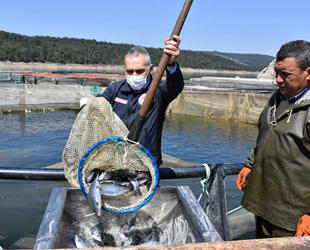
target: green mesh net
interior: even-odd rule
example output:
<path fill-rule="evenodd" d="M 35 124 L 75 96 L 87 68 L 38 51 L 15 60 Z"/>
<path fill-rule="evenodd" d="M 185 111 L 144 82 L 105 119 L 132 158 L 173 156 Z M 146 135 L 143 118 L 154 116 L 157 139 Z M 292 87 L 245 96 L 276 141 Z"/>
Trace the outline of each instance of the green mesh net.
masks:
<path fill-rule="evenodd" d="M 90 188 L 85 181 L 87 173 L 95 170 L 106 171 L 114 171 L 123 170 L 131 172 L 147 172 L 151 177 L 151 186 L 140 186 L 141 195 L 136 196 L 128 195 L 124 195 L 117 197 L 104 197 L 102 206 L 110 211 L 127 210 L 138 206 L 153 195 L 157 187 L 159 178 L 158 171 L 155 160 L 145 148 L 137 143 L 128 142 L 126 138 L 129 132 L 119 117 L 114 113 L 110 104 L 105 98 L 101 98 L 91 97 L 78 115 L 75 121 L 63 152 L 64 174 L 71 186 L 76 187 L 80 187 L 87 197 Z"/>

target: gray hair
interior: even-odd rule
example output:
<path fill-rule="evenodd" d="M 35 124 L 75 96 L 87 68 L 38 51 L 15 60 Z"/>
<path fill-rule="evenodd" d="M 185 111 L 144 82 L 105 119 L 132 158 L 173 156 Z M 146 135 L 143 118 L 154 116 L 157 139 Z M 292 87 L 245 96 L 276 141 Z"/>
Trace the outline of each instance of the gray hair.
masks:
<path fill-rule="evenodd" d="M 310 44 L 308 41 L 300 40 L 297 40 L 286 43 L 281 47 L 276 56 L 276 61 L 282 61 L 287 58 L 291 57 L 295 58 L 299 65 L 301 72 L 304 72 L 309 66 L 310 68 Z"/>
<path fill-rule="evenodd" d="M 124 60 L 124 64 L 125 66 L 127 57 L 131 57 L 132 58 L 140 56 L 138 55 L 143 55 L 145 58 L 145 64 L 146 66 L 150 66 L 151 64 L 151 60 L 149 54 L 146 49 L 140 46 L 137 46 L 130 49 L 125 56 Z"/>

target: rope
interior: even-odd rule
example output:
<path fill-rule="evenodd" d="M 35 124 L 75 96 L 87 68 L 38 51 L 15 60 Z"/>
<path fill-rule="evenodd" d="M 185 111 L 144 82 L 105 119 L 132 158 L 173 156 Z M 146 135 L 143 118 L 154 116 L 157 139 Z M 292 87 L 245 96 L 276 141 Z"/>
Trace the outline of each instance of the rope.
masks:
<path fill-rule="evenodd" d="M 205 211 L 209 200 L 209 194 L 207 189 L 208 183 L 210 178 L 211 170 L 208 164 L 203 164 L 204 168 L 205 166 L 206 173 L 206 177 L 201 179 L 201 181 L 200 182 L 202 186 L 202 190 L 197 200 L 200 202 L 204 194 L 206 196 L 205 200 L 202 206 L 202 207 Z M 227 212 L 227 215 L 241 209 L 242 207 L 243 206 L 239 206 Z"/>
<path fill-rule="evenodd" d="M 86 96 L 83 90 L 83 86 L 80 86 L 80 91 L 79 88 L 76 86 L 77 91 L 84 97 Z"/>
<path fill-rule="evenodd" d="M 198 111 L 198 109 L 193 106 L 189 101 L 186 100 L 190 98 L 184 98 L 185 101 L 187 105 L 191 107 L 193 110 Z"/>
<path fill-rule="evenodd" d="M 91 89 L 90 89 L 93 96 L 95 96 L 101 92 L 101 86 L 95 85 L 91 86 Z"/>
<path fill-rule="evenodd" d="M 27 91 L 28 95 L 32 95 L 31 88 L 29 85 L 30 91 L 28 89 L 27 84 L 24 84 L 25 87 Z"/>
<path fill-rule="evenodd" d="M 227 212 L 227 215 L 229 215 L 229 214 L 234 212 L 242 208 L 242 206 L 238 206 L 240 207 L 237 207 Z"/>
<path fill-rule="evenodd" d="M 207 187 L 209 180 L 211 172 L 211 170 L 208 164 L 203 164 L 204 168 L 205 166 L 206 173 L 206 177 L 204 178 L 202 178 L 200 182 L 202 186 L 202 190 L 197 200 L 198 200 L 199 203 L 202 198 L 204 194 L 206 197 L 204 202 L 202 206 L 203 209 L 205 210 L 207 206 L 207 204 L 209 200 L 209 194 L 207 188 Z"/>
<path fill-rule="evenodd" d="M 286 123 L 288 124 L 290 121 L 292 113 L 293 110 L 291 109 L 288 115 L 289 115 L 289 116 Z"/>
<path fill-rule="evenodd" d="M 27 94 L 30 95 L 30 99 L 32 100 L 33 104 L 36 108 L 38 110 L 39 109 L 36 104 L 33 98 L 32 88 L 31 85 L 23 84 L 25 87 L 27 91 Z M 27 110 L 24 111 L 27 112 Z M 28 88 L 29 85 L 29 90 Z"/>
<path fill-rule="evenodd" d="M 276 101 L 273 106 L 271 108 L 271 113 L 272 111 L 270 125 L 275 126 L 277 125 L 276 116 Z"/>
<path fill-rule="evenodd" d="M 116 135 L 116 127 L 114 115 L 115 115 L 113 110 L 112 105 L 108 105 L 109 109 L 110 115 L 112 119 L 113 129 L 112 127 L 113 131 L 113 137 L 117 136 Z"/>
<path fill-rule="evenodd" d="M 136 142 L 127 138 L 125 138 L 126 141 L 130 143 L 135 145 L 139 145 L 139 142 Z"/>

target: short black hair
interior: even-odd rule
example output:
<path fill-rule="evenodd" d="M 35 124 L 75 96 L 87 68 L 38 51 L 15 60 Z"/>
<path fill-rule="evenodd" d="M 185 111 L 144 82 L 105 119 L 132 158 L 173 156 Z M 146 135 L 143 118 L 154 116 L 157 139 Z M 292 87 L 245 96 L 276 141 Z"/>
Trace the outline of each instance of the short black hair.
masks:
<path fill-rule="evenodd" d="M 310 44 L 308 41 L 302 40 L 294 40 L 296 41 L 291 41 L 282 45 L 276 56 L 276 61 L 282 61 L 289 57 L 291 57 L 295 58 L 299 65 L 299 67 L 302 72 L 306 70 L 310 65 Z"/>

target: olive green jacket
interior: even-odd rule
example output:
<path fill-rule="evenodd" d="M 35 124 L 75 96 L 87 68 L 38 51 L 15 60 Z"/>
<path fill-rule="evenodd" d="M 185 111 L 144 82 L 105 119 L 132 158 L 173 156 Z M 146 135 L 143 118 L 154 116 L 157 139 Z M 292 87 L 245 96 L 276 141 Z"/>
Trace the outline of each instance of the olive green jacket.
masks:
<path fill-rule="evenodd" d="M 259 132 L 255 148 L 251 151 L 251 155 L 245 160 L 244 164 L 249 167 L 252 168 L 248 184 L 241 203 L 247 210 L 263 218 L 269 222 L 279 227 L 289 230 L 294 231 L 298 221 L 301 216 L 310 212 L 310 91 L 295 103 L 281 102 L 282 111 L 281 114 L 274 115 L 275 108 L 275 102 L 278 98 L 279 92 L 277 91 L 269 100 L 266 106 L 260 115 L 258 124 Z"/>

